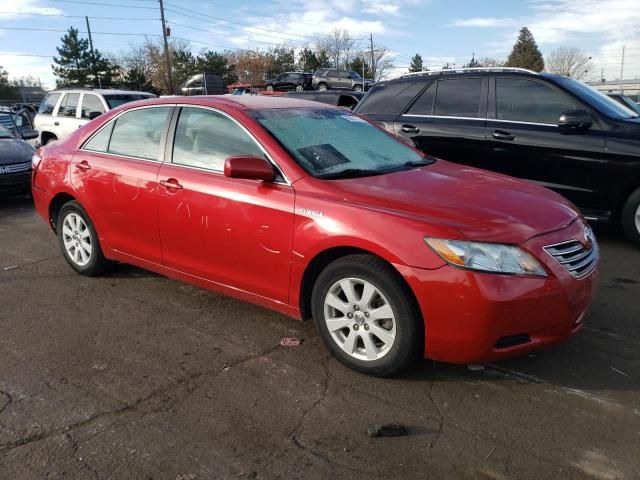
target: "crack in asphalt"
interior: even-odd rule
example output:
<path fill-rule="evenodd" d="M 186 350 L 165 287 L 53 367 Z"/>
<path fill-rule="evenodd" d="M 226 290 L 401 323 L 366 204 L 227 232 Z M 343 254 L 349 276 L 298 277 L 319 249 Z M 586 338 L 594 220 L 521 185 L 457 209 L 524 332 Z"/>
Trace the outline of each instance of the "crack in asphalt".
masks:
<path fill-rule="evenodd" d="M 87 471 L 97 480 L 100 478 L 98 472 L 88 464 L 86 458 L 77 456 L 77 453 L 80 447 L 79 441 L 73 436 L 72 432 L 66 432 L 65 437 L 69 442 L 73 451 L 71 453 L 71 457 L 73 458 Z"/>
<path fill-rule="evenodd" d="M 11 395 L 8 392 L 0 390 L 0 396 L 2 397 L 6 397 L 6 402 L 5 402 L 1 405 L 0 406 L 0 414 L 1 414 L 13 403 L 13 399 Z"/>
<path fill-rule="evenodd" d="M 439 418 L 438 422 L 439 422 L 438 430 L 432 446 L 435 447 L 439 440 L 443 432 L 444 425 L 445 421 L 445 417 L 439 405 L 433 397 L 433 389 L 435 385 L 435 380 L 430 383 L 430 386 L 427 392 L 428 397 L 430 402 L 438 413 Z"/>
<path fill-rule="evenodd" d="M 131 411 L 138 410 L 141 405 L 184 385 L 196 379 L 210 377 L 215 377 L 228 370 L 253 360 L 265 357 L 280 347 L 279 344 L 255 354 L 247 356 L 229 364 L 225 364 L 224 368 L 220 368 L 208 371 L 200 372 L 195 372 L 159 388 L 140 398 L 131 403 L 125 404 L 118 408 L 98 413 L 80 421 L 43 432 L 35 433 L 23 438 L 4 444 L 0 444 L 0 453 L 6 453 L 16 448 L 71 432 L 77 429 L 88 425 L 96 420 L 111 416 L 116 416 Z"/>

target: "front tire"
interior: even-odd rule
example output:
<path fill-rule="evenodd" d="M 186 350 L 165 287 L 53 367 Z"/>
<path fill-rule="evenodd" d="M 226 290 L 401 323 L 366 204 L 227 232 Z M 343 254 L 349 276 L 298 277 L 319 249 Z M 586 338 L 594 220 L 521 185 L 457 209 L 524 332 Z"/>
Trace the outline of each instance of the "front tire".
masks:
<path fill-rule="evenodd" d="M 628 198 L 623 208 L 622 215 L 622 225 L 625 233 L 628 238 L 637 245 L 640 246 L 640 188 L 638 188 Z"/>
<path fill-rule="evenodd" d="M 70 201 L 61 208 L 57 218 L 57 233 L 61 250 L 66 261 L 76 272 L 88 276 L 97 276 L 107 269 L 110 263 L 103 255 L 95 228 L 88 215 L 77 201 Z"/>
<path fill-rule="evenodd" d="M 314 285 L 312 293 L 312 311 L 314 322 L 326 346 L 337 359 L 354 370 L 375 376 L 388 376 L 396 374 L 410 365 L 422 351 L 424 338 L 422 318 L 413 296 L 397 271 L 380 259 L 371 255 L 350 255 L 334 261 L 323 270 Z"/>
<path fill-rule="evenodd" d="M 363 91 L 363 87 L 361 85 L 358 85 L 354 86 L 353 90 L 356 92 L 361 92 Z"/>
<path fill-rule="evenodd" d="M 295 89 L 298 92 L 302 92 L 304 89 L 302 85 L 297 85 Z"/>
<path fill-rule="evenodd" d="M 320 83 L 318 86 L 318 90 L 321 91 L 325 91 L 329 88 L 328 87 L 326 83 Z"/>
<path fill-rule="evenodd" d="M 266 88 L 267 91 L 272 92 L 274 91 L 274 87 L 272 85 L 268 85 Z"/>

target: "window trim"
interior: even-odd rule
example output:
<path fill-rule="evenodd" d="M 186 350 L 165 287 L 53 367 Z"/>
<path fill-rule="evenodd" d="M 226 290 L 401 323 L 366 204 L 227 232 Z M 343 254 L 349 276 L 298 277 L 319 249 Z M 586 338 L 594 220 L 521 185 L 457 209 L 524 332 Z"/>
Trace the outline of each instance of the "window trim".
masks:
<path fill-rule="evenodd" d="M 168 128 L 170 127 L 176 106 L 175 104 L 160 104 L 156 105 L 148 105 L 132 108 L 119 113 L 108 121 L 86 139 L 78 149 L 80 151 L 87 152 L 93 154 L 108 155 L 120 158 L 142 161 L 151 162 L 156 164 L 160 164 L 164 163 L 166 144 Z M 119 117 L 129 112 L 145 109 L 156 108 L 169 107 L 170 111 L 168 115 L 170 119 L 162 134 L 160 141 L 159 153 L 157 160 L 127 155 L 110 152 L 108 151 L 103 152 L 99 151 L 85 149 L 85 146 L 97 135 L 111 124 L 113 124 L 107 145 L 107 150 L 109 149 L 115 123 Z"/>
<path fill-rule="evenodd" d="M 285 181 L 273 181 L 274 184 L 290 186 L 293 185 L 283 171 L 264 147 L 252 133 L 241 123 L 231 115 L 214 107 L 190 104 L 174 104 L 175 109 L 168 128 L 165 145 L 163 164 L 184 168 L 225 176 L 223 171 L 219 171 L 198 167 L 173 163 L 173 148 L 175 141 L 175 133 L 177 129 L 177 124 L 182 108 L 198 108 L 212 111 L 221 115 L 229 119 L 242 129 L 264 154 L 268 162 L 274 167 Z"/>

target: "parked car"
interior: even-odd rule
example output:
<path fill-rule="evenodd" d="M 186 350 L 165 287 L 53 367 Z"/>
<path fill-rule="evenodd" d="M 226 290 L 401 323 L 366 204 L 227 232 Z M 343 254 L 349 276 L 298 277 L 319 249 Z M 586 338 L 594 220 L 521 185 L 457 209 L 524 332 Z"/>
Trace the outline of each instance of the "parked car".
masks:
<path fill-rule="evenodd" d="M 37 137 L 37 132 L 31 129 L 19 128 L 15 123 L 15 116 L 12 112 L 1 110 L 0 115 L 0 193 L 27 193 L 30 189 L 32 158 L 35 148 L 26 141 Z"/>
<path fill-rule="evenodd" d="M 607 93 L 608 96 L 619 103 L 628 108 L 637 114 L 640 114 L 640 105 L 627 96 L 621 93 Z"/>
<path fill-rule="evenodd" d="M 26 110 L 22 109 L 15 110 L 12 108 L 0 107 L 0 123 L 16 134 L 18 138 L 24 138 L 25 132 L 29 137 L 25 140 L 33 141 L 31 140 L 33 133 L 33 126 L 29 115 Z"/>
<path fill-rule="evenodd" d="M 375 83 L 370 80 L 363 80 L 359 73 L 354 71 L 325 68 L 317 70 L 313 75 L 312 80 L 312 87 L 317 90 L 344 89 L 359 91 L 367 90 Z"/>
<path fill-rule="evenodd" d="M 419 356 L 457 363 L 492 361 L 560 342 L 579 329 L 594 292 L 599 253 L 594 234 L 576 209 L 562 197 L 532 183 L 427 157 L 345 109 L 296 100 L 258 96 L 161 98 L 122 107 L 81 128 L 64 141 L 43 148 L 34 159 L 33 194 L 37 211 L 57 234 L 64 258 L 75 271 L 87 275 L 99 275 L 111 261 L 125 262 L 301 318 L 312 317 L 325 343 L 338 359 L 353 368 L 376 376 L 397 373 Z"/>
<path fill-rule="evenodd" d="M 292 92 L 288 92 L 285 96 L 304 100 L 315 101 L 353 110 L 365 94 L 362 92 L 356 92 L 334 91 L 326 90 L 324 91 Z"/>
<path fill-rule="evenodd" d="M 185 96 L 198 95 L 222 95 L 227 93 L 226 85 L 222 77 L 218 75 L 210 73 L 199 73 L 190 77 L 180 88 L 180 93 Z"/>
<path fill-rule="evenodd" d="M 65 138 L 78 128 L 100 115 L 118 106 L 128 102 L 156 97 L 152 93 L 133 91 L 109 89 L 61 89 L 50 92 L 43 98 L 34 122 L 35 128 L 40 132 L 39 143 L 44 145 L 53 140 L 59 140 Z"/>
<path fill-rule="evenodd" d="M 266 91 L 282 91 L 293 90 L 297 91 L 310 90 L 312 89 L 312 74 L 303 72 L 286 72 L 266 82 Z"/>
<path fill-rule="evenodd" d="M 587 219 L 597 221 L 621 222 L 629 238 L 640 245 L 640 117 L 608 97 L 583 83 L 564 76 L 536 73 L 519 69 L 492 68 L 420 73 L 378 83 L 359 104 L 355 111 L 425 152 L 437 157 L 530 180 L 560 193 L 579 207 Z"/>

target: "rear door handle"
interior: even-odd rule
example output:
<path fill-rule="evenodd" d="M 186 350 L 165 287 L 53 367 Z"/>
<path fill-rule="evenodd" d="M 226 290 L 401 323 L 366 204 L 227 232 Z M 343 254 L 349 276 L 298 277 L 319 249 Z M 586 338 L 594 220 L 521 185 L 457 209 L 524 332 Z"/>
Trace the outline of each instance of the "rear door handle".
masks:
<path fill-rule="evenodd" d="M 420 132 L 420 129 L 414 126 L 410 125 L 403 125 L 401 128 L 402 132 L 410 134 L 416 134 Z"/>
<path fill-rule="evenodd" d="M 55 121 L 57 122 L 54 122 L 55 127 L 56 126 L 59 126 L 59 122 Z"/>
<path fill-rule="evenodd" d="M 159 184 L 163 187 L 168 190 L 176 190 L 181 189 L 183 188 L 181 184 L 174 178 L 168 178 L 170 179 L 160 181 Z"/>
<path fill-rule="evenodd" d="M 84 172 L 85 171 L 87 171 L 91 169 L 91 167 L 87 161 L 85 160 L 83 160 L 77 164 L 76 167 L 80 170 Z"/>
<path fill-rule="evenodd" d="M 495 130 L 492 135 L 494 139 L 503 140 L 513 140 L 515 139 L 515 135 L 511 134 L 508 132 L 501 130 Z"/>

